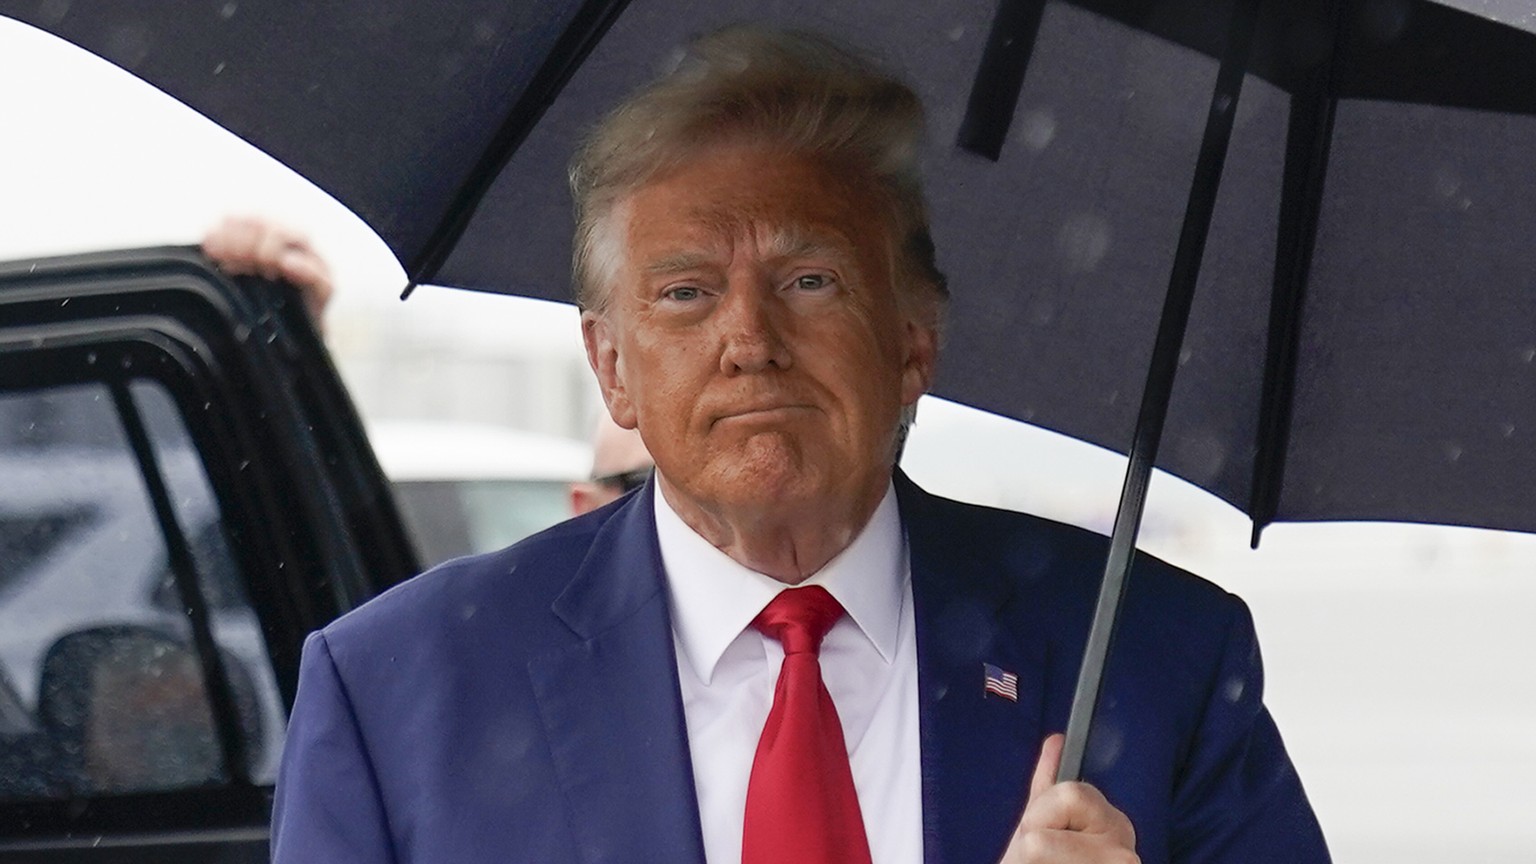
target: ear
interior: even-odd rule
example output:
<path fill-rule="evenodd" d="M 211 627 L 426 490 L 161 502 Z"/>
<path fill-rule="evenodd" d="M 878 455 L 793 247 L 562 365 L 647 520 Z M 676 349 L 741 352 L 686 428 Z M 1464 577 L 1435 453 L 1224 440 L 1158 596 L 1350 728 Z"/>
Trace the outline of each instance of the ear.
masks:
<path fill-rule="evenodd" d="M 922 317 L 907 318 L 905 335 L 906 353 L 902 372 L 901 391 L 902 406 L 910 406 L 931 389 L 936 375 L 939 337 L 936 324 Z"/>
<path fill-rule="evenodd" d="M 584 311 L 581 318 L 584 343 L 589 363 L 597 379 L 601 394 L 611 417 L 619 427 L 633 430 L 636 426 L 635 410 L 624 383 L 623 370 L 615 328 L 607 313 Z"/>

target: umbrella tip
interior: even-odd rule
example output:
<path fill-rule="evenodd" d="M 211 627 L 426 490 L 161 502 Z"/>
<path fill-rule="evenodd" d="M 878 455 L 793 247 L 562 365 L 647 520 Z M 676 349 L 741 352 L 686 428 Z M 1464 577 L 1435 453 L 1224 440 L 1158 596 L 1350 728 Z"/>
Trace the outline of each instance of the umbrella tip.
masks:
<path fill-rule="evenodd" d="M 400 296 L 400 300 L 403 301 L 407 300 L 412 295 L 418 284 L 413 280 L 407 284 Z"/>
<path fill-rule="evenodd" d="M 1265 525 L 1254 519 L 1250 537 L 1250 549 L 1255 550 L 1258 548 L 1263 530 Z"/>

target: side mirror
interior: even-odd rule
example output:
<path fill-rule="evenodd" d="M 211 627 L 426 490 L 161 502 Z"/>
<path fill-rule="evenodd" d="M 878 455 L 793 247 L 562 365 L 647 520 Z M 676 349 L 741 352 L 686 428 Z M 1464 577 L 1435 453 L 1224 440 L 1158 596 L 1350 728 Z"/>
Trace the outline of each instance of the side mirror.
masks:
<path fill-rule="evenodd" d="M 164 631 L 141 625 L 109 625 L 70 633 L 56 641 L 42 661 L 37 718 L 52 741 L 60 782 L 74 795 L 160 791 L 228 782 L 220 739 L 204 684 L 204 670 L 197 652 L 187 641 Z M 260 746 L 260 715 L 251 678 L 237 658 L 223 654 L 242 729 L 229 731 L 244 737 L 248 747 Z"/>

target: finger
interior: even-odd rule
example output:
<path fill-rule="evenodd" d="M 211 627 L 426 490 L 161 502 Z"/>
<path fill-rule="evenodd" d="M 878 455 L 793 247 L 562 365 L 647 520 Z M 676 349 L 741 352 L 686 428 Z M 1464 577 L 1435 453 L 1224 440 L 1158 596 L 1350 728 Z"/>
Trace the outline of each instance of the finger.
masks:
<path fill-rule="evenodd" d="M 254 256 L 255 267 L 262 276 L 270 280 L 279 280 L 283 275 L 283 262 L 285 257 L 293 253 L 303 254 L 308 252 L 307 241 L 301 236 L 278 227 L 269 224 L 264 226 L 258 238 Z"/>
<path fill-rule="evenodd" d="M 1041 752 L 1030 783 L 1029 802 L 1033 802 L 1053 786 L 1060 765 L 1064 743 L 1064 735 L 1058 733 L 1048 736 L 1043 743 Z"/>
<path fill-rule="evenodd" d="M 291 249 L 281 257 L 280 265 L 282 278 L 298 288 L 306 308 L 312 317 L 317 320 L 321 318 L 332 296 L 334 288 L 329 269 L 323 260 L 317 254 L 306 250 Z"/>
<path fill-rule="evenodd" d="M 262 231 L 262 225 L 254 219 L 242 217 L 228 217 L 206 235 L 202 243 L 202 250 L 217 264 L 227 272 L 241 274 L 254 272 L 254 257 Z"/>
<path fill-rule="evenodd" d="M 1000 864 L 1097 864 L 1139 864 L 1139 859 L 1133 848 L 1124 846 L 1107 837 L 1066 831 L 1055 830 L 1051 831 L 1037 831 L 1015 838 L 1001 860 Z"/>
<path fill-rule="evenodd" d="M 1063 830 L 1110 837 L 1129 847 L 1134 847 L 1134 829 L 1129 819 L 1111 804 L 1099 790 L 1089 784 L 1078 782 L 1058 783 L 1039 798 L 1031 802 L 1021 820 L 1021 829 Z"/>

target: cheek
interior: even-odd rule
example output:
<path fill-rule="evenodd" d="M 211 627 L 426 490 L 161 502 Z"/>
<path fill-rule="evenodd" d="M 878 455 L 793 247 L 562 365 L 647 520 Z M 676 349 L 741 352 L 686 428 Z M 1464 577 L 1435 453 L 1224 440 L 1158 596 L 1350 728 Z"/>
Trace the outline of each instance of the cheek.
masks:
<path fill-rule="evenodd" d="M 639 413 L 654 425 L 675 427 L 684 423 L 702 391 L 703 381 L 698 371 L 700 365 L 696 350 L 676 345 L 656 345 L 637 340 L 629 355 L 625 376 Z"/>

